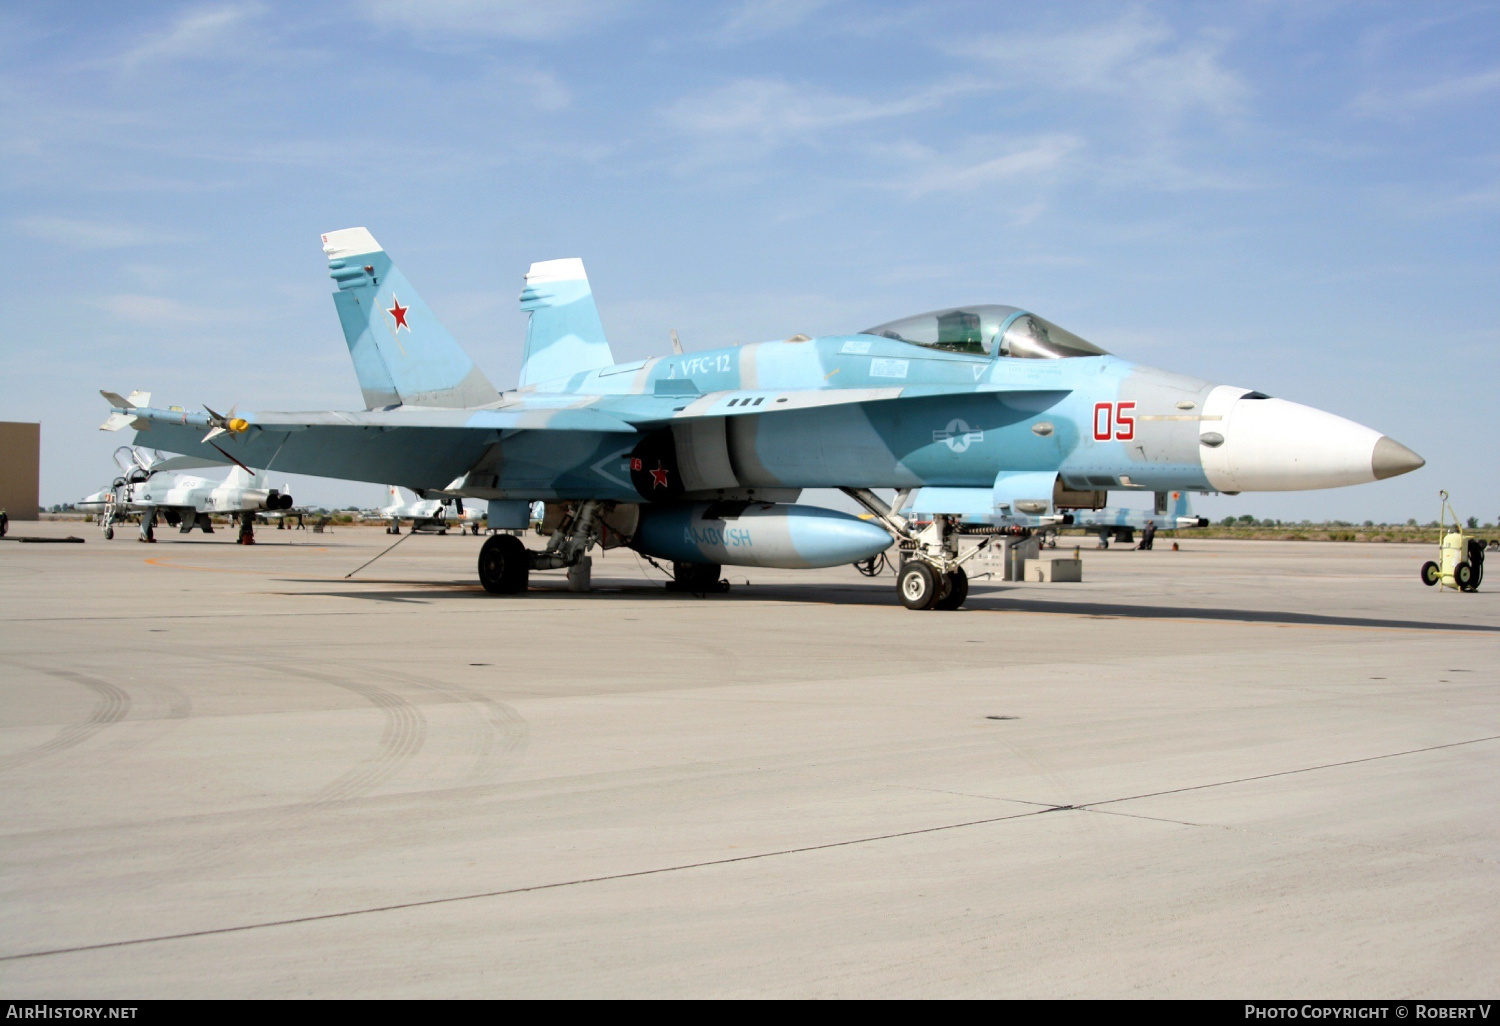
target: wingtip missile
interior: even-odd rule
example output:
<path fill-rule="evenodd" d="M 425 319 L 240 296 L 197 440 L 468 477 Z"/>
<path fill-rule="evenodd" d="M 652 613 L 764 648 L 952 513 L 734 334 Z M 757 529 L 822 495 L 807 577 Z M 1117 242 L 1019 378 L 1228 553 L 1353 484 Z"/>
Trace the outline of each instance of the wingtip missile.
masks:
<path fill-rule="evenodd" d="M 148 406 L 150 401 L 151 393 L 137 390 L 131 392 L 128 397 L 123 397 L 116 393 L 106 390 L 100 390 L 100 394 L 113 407 L 112 412 L 99 429 L 105 431 L 117 431 L 129 425 L 140 431 L 149 430 L 150 422 L 143 418 L 133 416 L 126 411 Z"/>
<path fill-rule="evenodd" d="M 247 419 L 235 416 L 236 407 L 232 406 L 227 415 L 218 413 L 205 404 L 204 409 L 210 416 L 211 430 L 204 436 L 203 441 L 208 442 L 217 437 L 224 434 L 242 434 L 248 430 L 249 424 Z"/>

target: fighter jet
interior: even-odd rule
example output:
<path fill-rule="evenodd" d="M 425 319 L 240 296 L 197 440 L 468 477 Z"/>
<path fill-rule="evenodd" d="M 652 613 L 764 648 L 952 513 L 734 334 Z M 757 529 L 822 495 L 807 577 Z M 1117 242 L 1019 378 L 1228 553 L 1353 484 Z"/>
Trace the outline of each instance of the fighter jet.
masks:
<path fill-rule="evenodd" d="M 963 518 L 1013 512 L 1052 516 L 1070 492 L 1103 489 L 1254 491 L 1337 487 L 1381 480 L 1423 466 L 1422 457 L 1378 431 L 1287 399 L 1140 365 L 1111 354 L 1026 308 L 993 304 L 954 307 L 841 333 L 615 363 L 581 259 L 533 263 L 519 300 L 529 316 L 518 387 L 498 392 L 439 322 L 367 229 L 354 227 L 322 236 L 338 315 L 365 400 L 362 411 L 313 413 L 177 411 L 108 396 L 112 411 L 106 429 L 135 424 L 153 447 L 212 456 L 212 445 L 244 462 L 304 474 L 399 484 L 423 494 L 487 499 L 491 537 L 479 553 L 479 579 L 491 593 L 522 593 L 532 571 L 567 568 L 574 586 L 586 587 L 592 546 L 615 542 L 672 562 L 682 585 L 709 590 L 723 565 L 801 568 L 852 563 L 898 545 L 900 600 L 911 609 L 958 608 L 968 590 L 956 529 Z M 795 501 L 807 487 L 839 488 L 872 514 L 872 521 Z M 909 522 L 876 489 L 935 490 L 912 501 L 937 515 L 923 528 Z M 535 500 L 548 502 L 549 543 L 535 552 L 507 530 L 524 528 Z"/>
<path fill-rule="evenodd" d="M 429 531 L 444 534 L 452 527 L 461 532 L 467 527 L 476 535 L 484 515 L 467 509 L 460 499 L 454 498 L 406 500 L 397 485 L 388 485 L 389 503 L 382 507 L 362 512 L 359 519 L 368 521 L 383 520 L 388 523 L 387 533 L 400 534 L 402 520 L 411 520 L 412 532 Z"/>
<path fill-rule="evenodd" d="M 253 518 L 258 511 L 288 511 L 294 506 L 292 496 L 268 485 L 265 472 L 253 472 L 247 467 L 235 466 L 223 481 L 175 472 L 183 469 L 219 465 L 209 460 L 186 456 L 166 457 L 141 447 L 123 447 L 114 454 L 123 471 L 110 486 L 74 504 L 78 509 L 100 513 L 100 525 L 107 539 L 113 539 L 115 524 L 128 515 L 140 515 L 140 541 L 155 542 L 155 522 L 158 514 L 186 535 L 196 526 L 206 533 L 213 533 L 212 513 L 227 514 L 241 519 L 241 541 L 253 540 Z"/>
<path fill-rule="evenodd" d="M 1112 541 L 1124 544 L 1134 543 L 1134 531 L 1143 530 L 1149 524 L 1161 530 L 1179 530 L 1206 527 L 1209 522 L 1207 518 L 1193 514 L 1189 493 L 1185 491 L 1173 491 L 1168 501 L 1166 494 L 1158 493 L 1156 506 L 1150 509 L 1117 507 L 1106 507 L 1095 510 L 1081 509 L 1072 511 L 1073 526 L 1080 527 L 1098 535 L 1098 548 L 1107 549 Z M 1057 537 L 1054 529 L 1051 537 Z"/>
<path fill-rule="evenodd" d="M 1013 511 L 1003 514 L 998 511 L 980 520 L 965 517 L 960 528 L 997 527 L 1017 532 L 1034 532 L 1041 535 L 1043 544 L 1055 547 L 1059 530 L 1064 527 L 1079 527 L 1098 535 L 1098 548 L 1107 549 L 1112 541 L 1128 544 L 1134 542 L 1134 531 L 1144 529 L 1149 523 L 1161 530 L 1181 530 L 1208 526 L 1208 519 L 1192 514 L 1190 492 L 1180 490 L 1156 493 L 1152 509 L 1104 506 L 1106 491 L 1091 491 L 1067 495 L 1058 505 L 1058 512 L 1033 516 Z M 930 520 L 934 514 L 912 510 L 906 514 L 911 519 Z"/>

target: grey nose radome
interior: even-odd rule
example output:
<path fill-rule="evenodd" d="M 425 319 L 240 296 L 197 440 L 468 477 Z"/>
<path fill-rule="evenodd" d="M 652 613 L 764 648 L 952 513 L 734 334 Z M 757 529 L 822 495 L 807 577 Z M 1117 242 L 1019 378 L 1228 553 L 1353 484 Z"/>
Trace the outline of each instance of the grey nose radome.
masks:
<path fill-rule="evenodd" d="M 1389 478 L 1415 470 L 1425 465 L 1425 460 L 1412 450 L 1387 436 L 1381 436 L 1375 444 L 1372 457 L 1372 472 L 1377 480 Z"/>

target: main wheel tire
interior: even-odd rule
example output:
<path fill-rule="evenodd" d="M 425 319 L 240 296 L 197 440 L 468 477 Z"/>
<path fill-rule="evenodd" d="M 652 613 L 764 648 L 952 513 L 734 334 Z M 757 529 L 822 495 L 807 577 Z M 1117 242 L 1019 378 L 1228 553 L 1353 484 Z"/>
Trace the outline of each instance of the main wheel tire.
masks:
<path fill-rule="evenodd" d="M 529 581 L 530 555 L 519 538 L 511 535 L 494 535 L 485 542 L 478 557 L 478 571 L 481 584 L 487 592 L 494 594 L 515 594 L 526 590 Z"/>
<path fill-rule="evenodd" d="M 1453 572 L 1454 582 L 1462 591 L 1472 591 L 1474 584 L 1474 575 L 1472 565 L 1466 561 L 1456 563 Z"/>
<path fill-rule="evenodd" d="M 946 592 L 931 608 L 948 611 L 957 610 L 966 600 L 969 589 L 969 584 L 966 571 L 961 566 L 948 575 L 948 587 Z"/>
<path fill-rule="evenodd" d="M 929 564 L 918 560 L 911 560 L 901 570 L 897 583 L 898 593 L 902 603 L 906 608 L 916 610 L 932 609 L 942 596 L 942 579 Z"/>
<path fill-rule="evenodd" d="M 108 527 L 105 531 L 105 536 L 106 540 L 112 540 L 114 536 L 114 531 L 113 527 Z"/>
<path fill-rule="evenodd" d="M 724 591 L 728 588 L 721 580 L 722 568 L 721 564 L 701 564 L 674 560 L 672 590 L 683 591 L 698 595 L 705 595 Z"/>
<path fill-rule="evenodd" d="M 1441 572 L 1437 563 L 1430 560 L 1421 565 L 1420 576 L 1423 583 L 1428 586 L 1435 586 L 1439 581 L 1441 577 Z"/>

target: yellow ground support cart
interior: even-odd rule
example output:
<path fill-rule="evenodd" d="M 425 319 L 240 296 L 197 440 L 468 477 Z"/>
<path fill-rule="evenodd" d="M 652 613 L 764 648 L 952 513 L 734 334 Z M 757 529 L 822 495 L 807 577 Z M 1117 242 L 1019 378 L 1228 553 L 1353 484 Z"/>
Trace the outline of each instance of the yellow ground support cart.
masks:
<path fill-rule="evenodd" d="M 1461 522 L 1452 508 L 1447 491 L 1440 491 L 1442 507 L 1439 522 L 1440 557 L 1438 561 L 1426 561 L 1420 571 L 1422 582 L 1429 586 L 1439 586 L 1467 592 L 1477 591 L 1482 580 L 1485 546 L 1482 539 L 1468 537 L 1463 530 Z"/>

